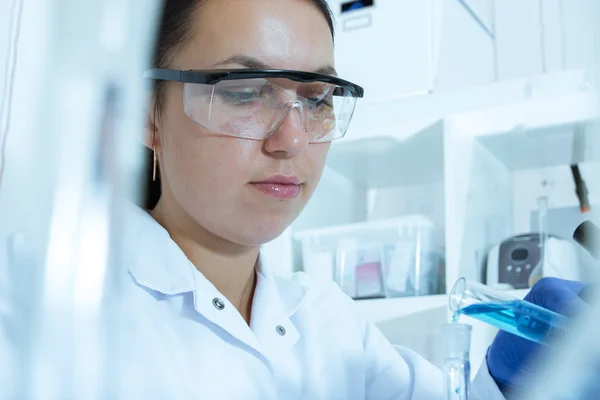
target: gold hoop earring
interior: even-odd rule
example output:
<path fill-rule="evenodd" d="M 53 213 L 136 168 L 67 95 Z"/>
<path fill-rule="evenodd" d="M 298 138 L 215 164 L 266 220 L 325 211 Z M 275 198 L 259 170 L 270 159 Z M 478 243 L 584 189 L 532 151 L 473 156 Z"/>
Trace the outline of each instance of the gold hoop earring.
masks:
<path fill-rule="evenodd" d="M 153 145 L 153 181 L 157 180 L 156 179 L 157 162 L 157 158 L 156 151 L 155 147 Z"/>
<path fill-rule="evenodd" d="M 153 135 L 152 147 L 153 155 L 153 183 L 156 179 L 157 163 L 157 157 L 155 143 L 155 133 L 157 132 L 154 132 Z"/>

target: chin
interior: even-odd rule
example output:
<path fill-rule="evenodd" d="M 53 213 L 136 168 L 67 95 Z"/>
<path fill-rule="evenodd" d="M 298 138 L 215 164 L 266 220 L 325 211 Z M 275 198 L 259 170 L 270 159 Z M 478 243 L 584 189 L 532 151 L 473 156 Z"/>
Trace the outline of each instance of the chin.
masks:
<path fill-rule="evenodd" d="M 252 221 L 245 227 L 240 226 L 238 233 L 239 237 L 238 243 L 249 246 L 259 246 L 267 243 L 277 238 L 287 229 L 294 219 L 282 218 L 276 219 L 258 218 Z"/>

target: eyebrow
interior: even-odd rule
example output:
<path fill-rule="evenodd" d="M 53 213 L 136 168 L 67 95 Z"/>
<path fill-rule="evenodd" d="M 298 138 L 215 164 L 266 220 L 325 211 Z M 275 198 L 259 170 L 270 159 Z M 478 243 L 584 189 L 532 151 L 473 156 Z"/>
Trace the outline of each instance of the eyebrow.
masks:
<path fill-rule="evenodd" d="M 215 66 L 226 64 L 238 64 L 243 66 L 249 69 L 254 69 L 261 70 L 272 69 L 265 63 L 256 58 L 250 56 L 237 54 L 239 55 L 234 55 L 216 63 Z M 325 75 L 336 76 L 338 75 L 336 69 L 330 65 L 326 65 L 315 70 L 312 72 Z"/>

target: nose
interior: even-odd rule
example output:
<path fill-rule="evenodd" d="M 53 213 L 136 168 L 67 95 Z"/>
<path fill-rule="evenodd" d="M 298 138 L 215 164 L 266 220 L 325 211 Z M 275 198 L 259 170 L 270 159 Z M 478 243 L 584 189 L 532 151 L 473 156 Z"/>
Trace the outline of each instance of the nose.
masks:
<path fill-rule="evenodd" d="M 290 104 L 287 108 L 283 110 L 274 123 L 271 130 L 272 134 L 264 141 L 264 150 L 268 153 L 279 158 L 289 158 L 294 157 L 304 152 L 308 148 L 309 140 L 305 128 L 303 109 L 301 103 L 295 102 Z"/>

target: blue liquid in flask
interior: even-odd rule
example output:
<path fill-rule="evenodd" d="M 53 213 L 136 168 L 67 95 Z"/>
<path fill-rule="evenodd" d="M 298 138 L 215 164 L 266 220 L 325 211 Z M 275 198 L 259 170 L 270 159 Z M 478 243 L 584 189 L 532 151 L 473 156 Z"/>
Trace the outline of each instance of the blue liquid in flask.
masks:
<path fill-rule="evenodd" d="M 466 315 L 480 320 L 505 331 L 532 341 L 547 344 L 547 340 L 553 337 L 562 335 L 567 333 L 567 328 L 568 318 L 524 300 L 514 300 L 516 301 L 482 303 L 469 305 L 457 311 L 453 316 L 453 320 L 457 322 L 459 315 Z"/>

